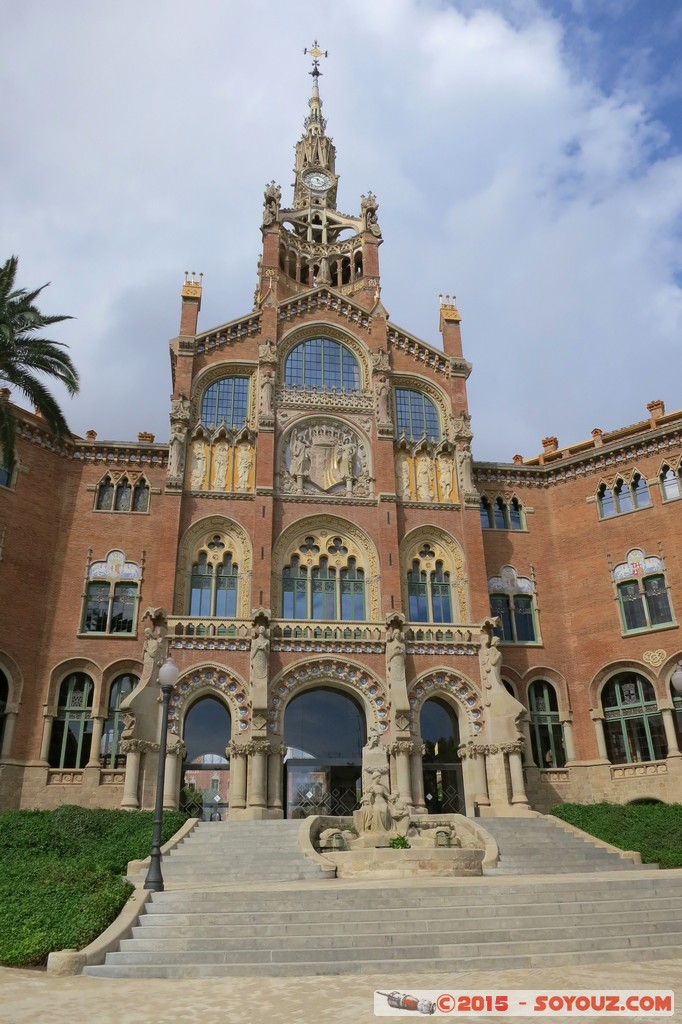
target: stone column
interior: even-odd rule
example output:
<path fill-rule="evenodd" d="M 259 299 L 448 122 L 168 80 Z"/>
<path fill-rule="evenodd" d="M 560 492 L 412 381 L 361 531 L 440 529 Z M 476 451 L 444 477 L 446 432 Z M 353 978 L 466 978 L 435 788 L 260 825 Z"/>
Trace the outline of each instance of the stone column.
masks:
<path fill-rule="evenodd" d="M 521 727 L 525 744 L 523 755 L 523 763 L 525 767 L 535 767 L 532 752 L 532 745 L 530 733 L 530 725 L 527 714 L 521 722 Z M 536 767 L 542 767 L 541 765 Z"/>
<path fill-rule="evenodd" d="M 46 712 L 44 716 L 43 734 L 41 743 L 40 760 L 47 766 L 49 762 L 49 752 L 50 748 L 54 716 Z"/>
<path fill-rule="evenodd" d="M 139 749 L 124 749 L 123 744 L 121 749 L 126 755 L 126 768 L 124 784 L 124 790 L 121 803 L 121 807 L 125 809 L 139 809 L 138 789 L 140 765 L 140 754 Z"/>
<path fill-rule="evenodd" d="M 395 782 L 397 791 L 399 791 L 404 802 L 410 807 L 414 805 L 412 794 L 412 790 L 410 768 L 410 756 L 413 751 L 414 747 L 411 741 L 403 740 L 398 740 L 391 746 L 390 750 L 395 759 Z"/>
<path fill-rule="evenodd" d="M 477 744 L 470 740 L 458 748 L 458 754 L 463 761 L 469 760 L 473 767 L 473 802 L 480 807 L 490 807 L 490 801 L 486 769 L 486 756 L 488 752 L 497 754 L 498 748 L 488 745 Z"/>
<path fill-rule="evenodd" d="M 178 749 L 167 751 L 164 769 L 163 810 L 173 810 L 177 809 L 177 772 L 178 762 L 180 754 Z"/>
<path fill-rule="evenodd" d="M 661 708 L 661 711 L 666 738 L 668 746 L 668 758 L 673 757 L 678 757 L 682 756 L 679 747 L 673 719 L 673 710 L 670 708 Z"/>
<path fill-rule="evenodd" d="M 268 808 L 276 812 L 278 816 L 282 816 L 282 800 L 281 796 L 282 788 L 282 758 L 286 748 L 282 746 L 272 745 L 271 751 L 268 757 Z"/>
<path fill-rule="evenodd" d="M 603 721 L 603 715 L 599 710 L 590 709 L 590 717 L 594 723 L 598 750 L 598 755 L 601 760 L 608 761 Z"/>
<path fill-rule="evenodd" d="M 571 717 L 566 718 L 561 720 L 566 758 L 567 763 L 571 762 L 575 760 L 575 750 L 572 723 Z"/>
<path fill-rule="evenodd" d="M 423 773 L 423 767 L 422 758 L 425 751 L 424 745 L 418 742 L 413 745 L 413 752 L 410 756 L 411 786 L 412 790 L 413 805 L 415 812 L 426 813 Z"/>
<path fill-rule="evenodd" d="M 5 722 L 3 734 L 2 747 L 0 751 L 0 756 L 2 759 L 11 757 L 11 749 L 14 729 L 18 711 L 7 711 L 5 715 Z"/>
<path fill-rule="evenodd" d="M 243 810 L 246 806 L 246 760 L 248 751 L 246 744 L 241 744 L 231 741 L 225 751 L 230 761 L 230 810 Z"/>
<path fill-rule="evenodd" d="M 100 750 L 104 725 L 104 718 L 100 716 L 96 717 L 93 716 L 93 727 L 89 759 L 85 767 L 87 768 L 100 767 Z"/>
<path fill-rule="evenodd" d="M 250 768 L 250 782 L 248 802 L 248 808 L 260 809 L 267 807 L 267 779 L 266 772 L 267 762 L 270 746 L 269 742 L 253 741 L 249 746 Z"/>
<path fill-rule="evenodd" d="M 525 789 L 525 785 L 523 771 L 522 752 L 522 748 L 521 744 L 505 744 L 500 748 L 508 755 L 512 793 L 512 797 L 511 801 L 512 805 L 522 805 L 528 808 L 529 804 Z"/>

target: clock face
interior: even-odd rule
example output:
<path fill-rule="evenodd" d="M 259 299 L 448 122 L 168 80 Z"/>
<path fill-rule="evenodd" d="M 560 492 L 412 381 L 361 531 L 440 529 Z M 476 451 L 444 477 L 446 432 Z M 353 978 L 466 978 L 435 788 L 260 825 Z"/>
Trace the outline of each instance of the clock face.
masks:
<path fill-rule="evenodd" d="M 303 181 L 311 190 L 318 191 L 324 191 L 331 187 L 332 183 L 331 177 L 326 173 L 322 171 L 308 171 L 303 176 Z"/>

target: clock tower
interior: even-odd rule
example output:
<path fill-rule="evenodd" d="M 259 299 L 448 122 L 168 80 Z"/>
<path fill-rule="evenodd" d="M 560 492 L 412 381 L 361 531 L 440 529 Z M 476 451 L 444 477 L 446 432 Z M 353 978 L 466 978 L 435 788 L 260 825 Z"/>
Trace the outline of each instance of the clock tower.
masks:
<path fill-rule="evenodd" d="M 336 150 L 331 138 L 327 136 L 319 89 L 319 59 L 327 54 L 315 45 L 308 51 L 313 59 L 313 85 L 303 135 L 296 144 L 295 176 L 293 201 L 289 208 L 281 208 L 281 189 L 273 181 L 266 187 L 262 229 L 264 244 L 256 302 L 259 307 L 273 291 L 277 300 L 321 286 L 328 286 L 344 294 L 352 294 L 356 301 L 371 311 L 377 305 L 379 286 L 378 249 L 382 239 L 377 217 L 378 204 L 372 192 L 362 197 L 360 216 L 351 216 L 337 211 L 338 176 L 335 168 Z"/>

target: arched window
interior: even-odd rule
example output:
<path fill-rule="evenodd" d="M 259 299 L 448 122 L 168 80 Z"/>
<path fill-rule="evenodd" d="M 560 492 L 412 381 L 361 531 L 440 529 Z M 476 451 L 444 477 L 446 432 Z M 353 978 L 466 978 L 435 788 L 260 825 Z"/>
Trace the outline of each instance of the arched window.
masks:
<path fill-rule="evenodd" d="M 97 490 L 96 505 L 96 509 L 101 510 L 111 510 L 113 506 L 114 494 L 114 483 L 108 474 L 100 483 Z"/>
<path fill-rule="evenodd" d="M 496 632 L 502 642 L 509 643 L 533 643 L 538 642 L 534 603 L 534 586 L 530 579 L 518 576 L 513 566 L 503 566 L 498 577 L 491 577 L 488 582 L 490 599 L 491 615 L 500 617 L 501 625 Z"/>
<path fill-rule="evenodd" d="M 0 670 L 0 754 L 2 751 L 5 729 L 6 713 L 7 704 L 9 697 L 9 684 L 6 676 L 2 670 Z"/>
<path fill-rule="evenodd" d="M 679 747 L 682 748 L 682 694 L 678 693 L 670 683 L 669 687 L 673 708 L 673 719 Z"/>
<path fill-rule="evenodd" d="M 198 553 L 191 570 L 189 615 L 196 617 L 233 618 L 237 616 L 239 581 L 239 566 L 234 560 L 234 553 L 226 549 L 227 540 L 220 535 L 214 535 Z"/>
<path fill-rule="evenodd" d="M 132 500 L 132 488 L 128 479 L 124 477 L 118 484 L 116 488 L 115 503 L 115 511 L 130 511 Z"/>
<path fill-rule="evenodd" d="M 607 683 L 602 692 L 602 706 L 604 713 L 607 750 L 610 761 L 614 764 L 644 762 L 664 759 L 667 755 L 667 746 L 662 718 L 651 683 L 634 673 L 626 672 L 616 676 Z"/>
<path fill-rule="evenodd" d="M 285 387 L 292 388 L 354 392 L 360 391 L 361 377 L 359 364 L 353 353 L 339 342 L 326 338 L 310 338 L 300 343 L 293 348 L 287 357 L 285 367 Z"/>
<path fill-rule="evenodd" d="M 53 722 L 49 755 L 50 767 L 78 769 L 84 768 L 90 757 L 93 722 L 91 716 L 93 693 L 93 683 L 89 676 L 81 672 L 76 672 L 68 676 L 61 684 L 57 716 Z"/>
<path fill-rule="evenodd" d="M 661 486 L 662 496 L 665 501 L 679 498 L 681 493 L 680 476 L 680 470 L 674 471 L 669 465 L 664 465 L 659 476 L 660 486 Z"/>
<path fill-rule="evenodd" d="M 282 570 L 282 617 L 289 619 L 308 619 L 330 621 L 364 621 L 366 612 L 365 574 L 362 568 L 358 567 L 356 558 L 348 555 L 348 549 L 340 536 L 323 540 L 313 536 L 307 536 Z"/>
<path fill-rule="evenodd" d="M 563 730 L 560 720 L 556 693 L 554 687 L 545 680 L 536 680 L 529 685 L 530 730 L 532 750 L 535 764 L 540 768 L 564 767 L 566 760 L 563 739 Z"/>
<path fill-rule="evenodd" d="M 482 528 L 487 529 L 493 528 L 493 517 L 489 499 L 485 495 L 481 497 L 480 508 L 480 515 Z"/>
<path fill-rule="evenodd" d="M 616 566 L 613 571 L 613 578 L 616 588 L 623 631 L 627 633 L 652 629 L 672 624 L 674 619 L 670 603 L 662 559 L 655 556 L 645 556 L 641 549 L 633 549 L 628 553 L 626 561 Z"/>
<path fill-rule="evenodd" d="M 100 750 L 100 762 L 103 768 L 113 768 L 118 767 L 125 762 L 125 755 L 119 754 L 120 735 L 123 730 L 123 718 L 120 708 L 121 701 L 131 693 L 139 680 L 137 676 L 130 674 L 125 674 L 117 677 L 111 686 L 107 718 L 104 726 Z"/>
<path fill-rule="evenodd" d="M 607 518 L 616 515 L 651 506 L 651 497 L 646 479 L 640 474 L 635 471 L 630 482 L 622 478 L 617 479 L 612 489 L 604 483 L 600 485 L 597 495 L 597 500 L 600 518 Z"/>
<path fill-rule="evenodd" d="M 149 504 L 149 487 L 146 481 L 141 477 L 136 483 L 133 492 L 133 503 L 132 510 L 135 512 L 147 512 Z"/>
<path fill-rule="evenodd" d="M 418 440 L 425 437 L 438 442 L 442 439 L 439 416 L 435 404 L 420 391 L 404 388 L 395 388 L 395 397 L 397 433 L 398 437 L 404 435 L 409 440 Z"/>
<path fill-rule="evenodd" d="M 82 621 L 82 633 L 131 633 L 135 632 L 139 581 L 141 576 L 139 566 L 133 562 L 126 562 L 123 551 L 111 551 L 106 560 L 93 562 L 89 567 Z"/>
<path fill-rule="evenodd" d="M 239 429 L 246 424 L 248 416 L 249 378 L 244 376 L 225 376 L 207 387 L 203 395 L 201 406 L 201 423 L 207 428 L 213 430 L 223 425 L 228 429 Z"/>
<path fill-rule="evenodd" d="M 416 558 L 407 574 L 408 618 L 410 622 L 453 623 L 453 609 L 450 573 L 444 569 L 443 561 L 435 561 L 435 568 L 430 572 L 422 567 L 422 560 Z M 433 558 L 435 554 L 428 544 L 420 554 L 423 559 Z"/>

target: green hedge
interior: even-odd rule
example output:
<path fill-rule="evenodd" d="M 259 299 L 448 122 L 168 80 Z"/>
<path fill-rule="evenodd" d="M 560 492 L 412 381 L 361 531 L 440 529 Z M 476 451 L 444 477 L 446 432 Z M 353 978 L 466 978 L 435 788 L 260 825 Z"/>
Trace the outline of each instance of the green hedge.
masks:
<path fill-rule="evenodd" d="M 602 803 L 582 805 L 565 803 L 553 808 L 551 812 L 555 816 L 623 850 L 639 851 L 644 863 L 659 863 L 662 868 L 673 868 L 682 867 L 682 804 L 642 803 L 618 804 Z"/>
<path fill-rule="evenodd" d="M 123 877 L 129 860 L 145 858 L 149 853 L 152 831 L 152 813 L 85 809 L 66 805 L 54 811 L 30 811 L 10 812 L 0 815 L 0 963 L 17 966 L 42 965 L 51 951 L 66 948 L 81 948 L 89 943 L 113 921 L 129 897 L 133 887 Z M 162 841 L 166 842 L 180 827 L 187 816 L 176 811 L 164 814 Z"/>

